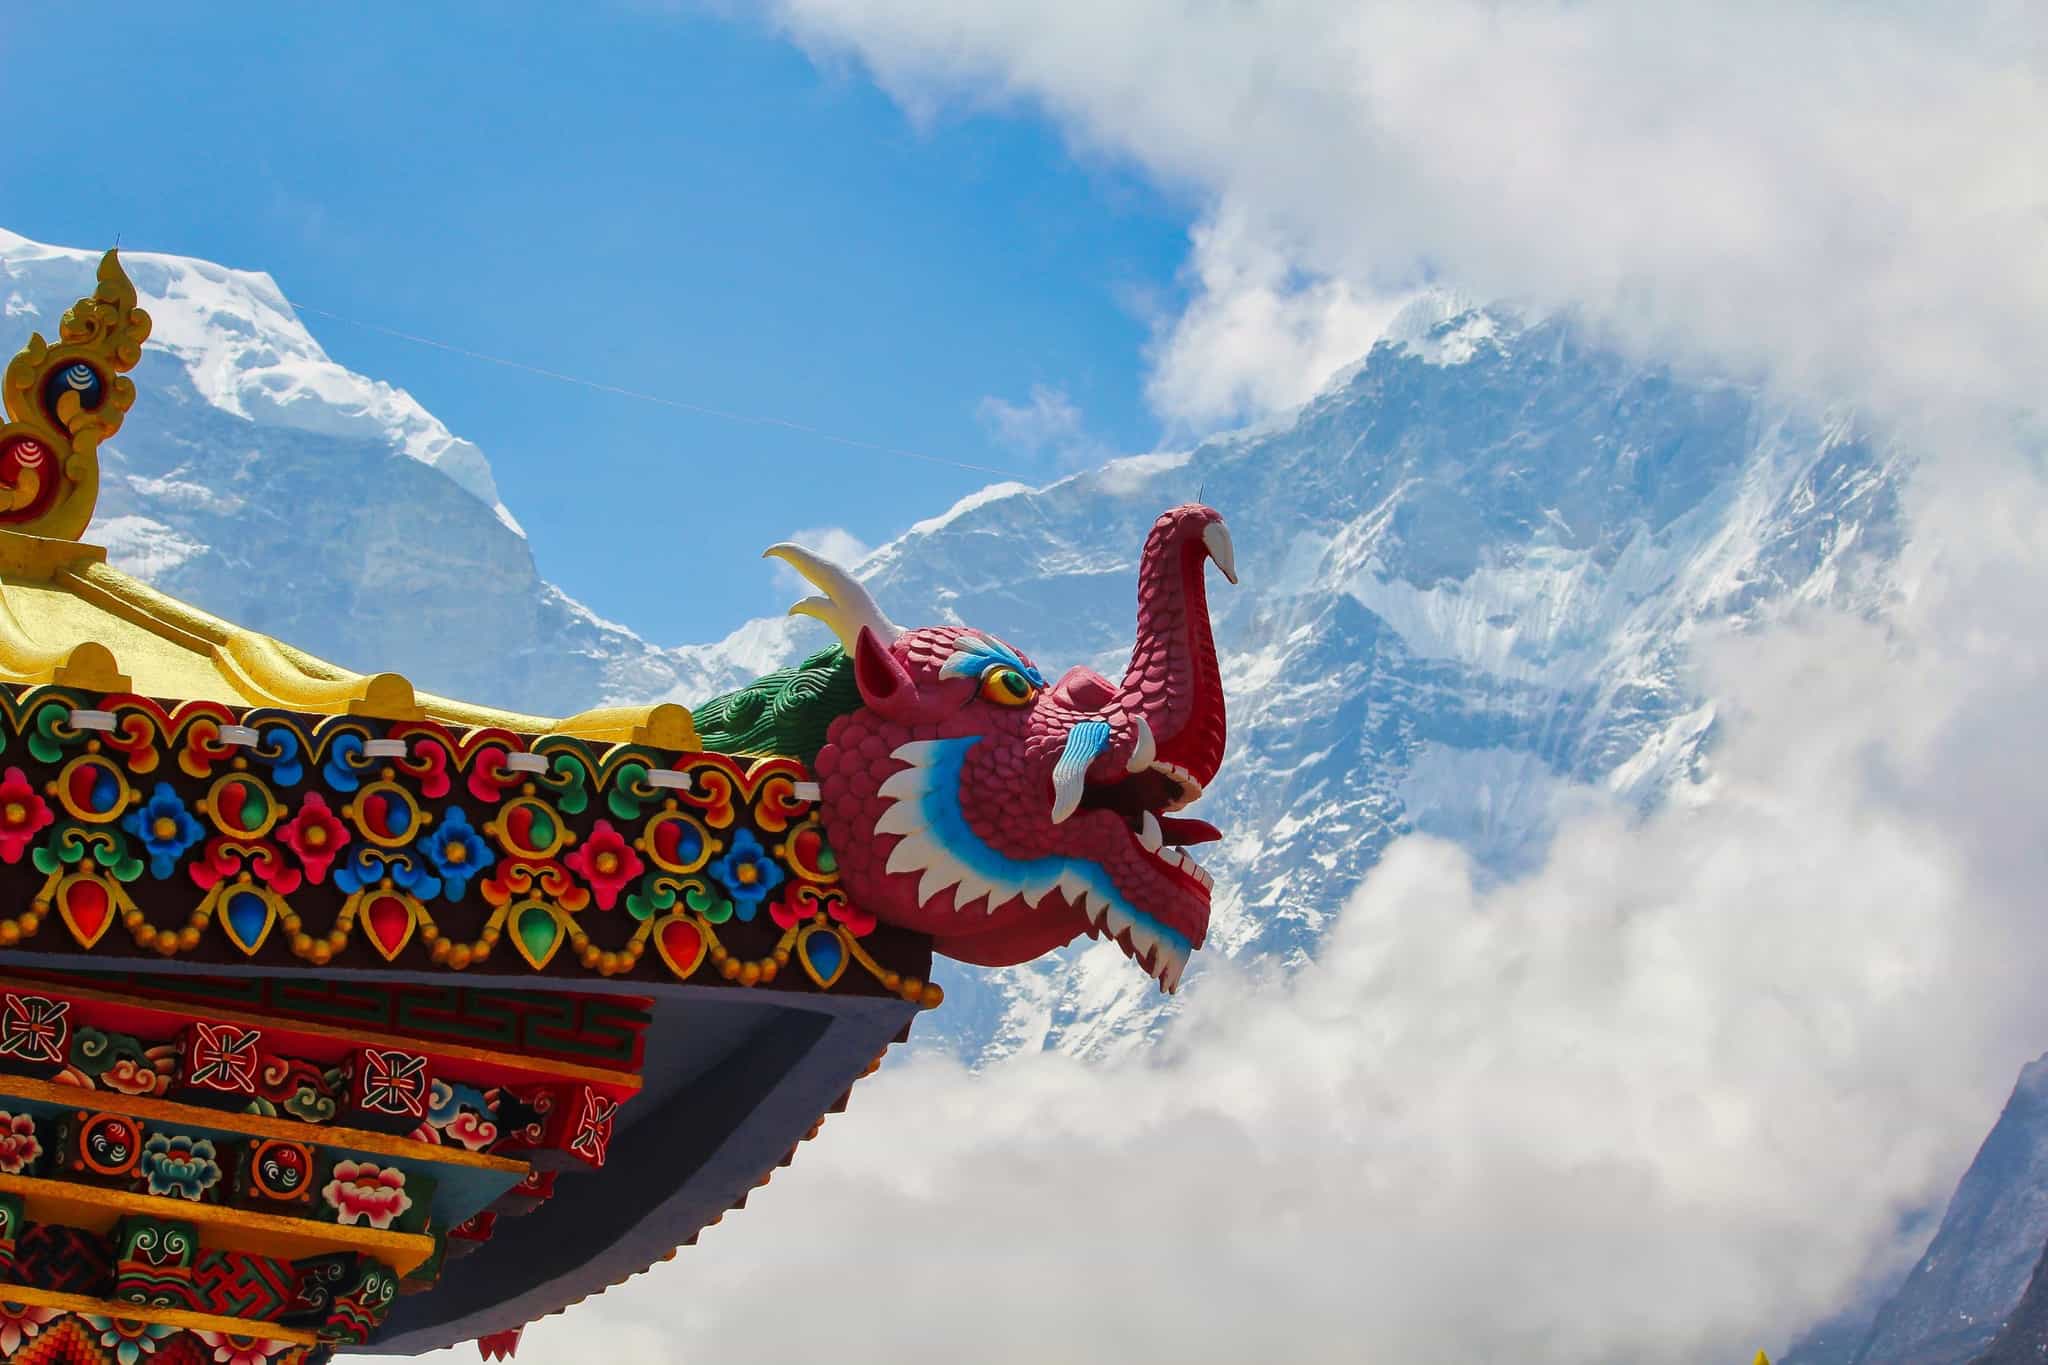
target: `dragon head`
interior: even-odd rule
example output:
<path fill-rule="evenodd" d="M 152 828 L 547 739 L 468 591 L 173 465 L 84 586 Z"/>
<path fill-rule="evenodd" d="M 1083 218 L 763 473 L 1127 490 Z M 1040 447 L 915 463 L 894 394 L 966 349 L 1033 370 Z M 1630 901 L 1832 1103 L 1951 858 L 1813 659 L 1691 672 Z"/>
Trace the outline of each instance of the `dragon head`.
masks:
<path fill-rule="evenodd" d="M 1167 512 L 1154 524 L 1139 564 L 1137 643 L 1120 684 L 1079 666 L 1052 680 L 1030 658 L 991 634 L 960 626 L 897 628 L 850 575 L 795 545 L 771 548 L 823 591 L 791 609 L 823 619 L 842 640 L 857 703 L 830 720 L 815 756 L 824 820 L 848 894 L 881 920 L 932 935 L 938 952 L 982 966 L 1024 962 L 1086 933 L 1110 938 L 1170 992 L 1206 933 L 1211 887 L 1210 875 L 1184 850 L 1221 835 L 1205 821 L 1177 816 L 1217 773 L 1227 741 L 1225 711 L 1206 604 L 1205 565 L 1211 558 L 1235 582 L 1234 549 L 1219 513 L 1192 503 Z"/>

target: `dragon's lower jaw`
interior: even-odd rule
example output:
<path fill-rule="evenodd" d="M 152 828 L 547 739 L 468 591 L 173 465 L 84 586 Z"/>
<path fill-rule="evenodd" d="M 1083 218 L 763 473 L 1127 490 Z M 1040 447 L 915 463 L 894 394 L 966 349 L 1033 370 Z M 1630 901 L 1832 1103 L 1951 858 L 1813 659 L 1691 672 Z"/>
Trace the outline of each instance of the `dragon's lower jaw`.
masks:
<path fill-rule="evenodd" d="M 1113 906 L 1098 908 L 1088 923 L 1090 936 L 1110 940 L 1157 982 L 1164 992 L 1173 993 L 1177 990 L 1191 954 L 1191 947 L 1161 932 L 1156 924 L 1145 917 L 1131 914 Z"/>
<path fill-rule="evenodd" d="M 1113 942 L 1168 993 L 1177 990 L 1191 955 L 1191 945 L 1147 916 L 1092 897 L 1086 897 L 1087 910 L 1076 909 L 1062 896 L 1048 897 L 1028 914 L 990 928 L 979 928 L 970 922 L 978 916 L 967 916 L 962 922 L 969 932 L 938 934 L 933 946 L 948 957 L 975 965 L 1000 966 L 1036 959 L 1084 934 Z"/>
<path fill-rule="evenodd" d="M 962 808 L 962 766 L 976 736 L 901 744 L 890 756 L 906 766 L 883 781 L 877 794 L 887 805 L 872 825 L 878 835 L 895 837 L 884 858 L 882 883 L 852 888 L 878 902 L 905 906 L 896 921 L 933 934 L 938 951 L 980 965 L 1009 965 L 1032 959 L 1085 933 L 1112 940 L 1167 990 L 1173 990 L 1207 927 L 1210 877 L 1181 846 L 1218 837 L 1207 823 L 1164 814 L 1193 779 L 1149 770 L 1091 790 L 1074 817 L 1057 827 L 1057 843 L 1020 854 L 987 843 Z M 1000 827 L 1008 807 L 997 805 L 991 822 Z"/>

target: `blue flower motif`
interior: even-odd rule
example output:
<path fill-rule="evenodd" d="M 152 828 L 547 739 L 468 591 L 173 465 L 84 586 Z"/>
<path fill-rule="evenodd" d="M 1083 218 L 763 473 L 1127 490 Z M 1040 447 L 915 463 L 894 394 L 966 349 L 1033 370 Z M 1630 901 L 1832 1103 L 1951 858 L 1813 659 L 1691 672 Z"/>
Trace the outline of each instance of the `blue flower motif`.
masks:
<path fill-rule="evenodd" d="M 342 731 L 336 735 L 329 748 L 322 766 L 322 774 L 328 784 L 337 791 L 355 791 L 359 784 L 359 771 L 367 767 L 370 761 L 363 757 L 363 737 L 355 731 Z"/>
<path fill-rule="evenodd" d="M 439 826 L 423 836 L 418 843 L 419 850 L 439 872 L 450 900 L 460 900 L 471 877 L 478 875 L 495 861 L 495 854 L 478 831 L 471 826 L 465 811 L 459 807 L 450 807 Z"/>
<path fill-rule="evenodd" d="M 212 1141 L 183 1135 L 172 1136 L 157 1132 L 149 1134 L 138 1166 L 147 1179 L 150 1195 L 198 1201 L 222 1178 Z"/>
<path fill-rule="evenodd" d="M 388 876 L 395 886 L 423 900 L 436 896 L 441 891 L 441 881 L 405 851 L 391 851 L 368 846 L 358 846 L 332 873 L 333 881 L 344 893 L 353 894 L 374 885 Z"/>
<path fill-rule="evenodd" d="M 162 879 L 172 876 L 182 855 L 204 836 L 203 828 L 187 809 L 181 798 L 167 783 L 159 782 L 146 802 L 123 818 L 122 826 L 140 840 L 149 856 L 152 877 Z"/>
<path fill-rule="evenodd" d="M 303 775 L 303 765 L 300 758 L 301 748 L 298 738 L 288 727 L 270 727 L 262 732 L 261 737 L 265 747 L 259 754 L 269 765 L 272 779 L 282 786 L 296 785 Z"/>
<path fill-rule="evenodd" d="M 743 828 L 734 835 L 731 847 L 726 855 L 710 863 L 709 870 L 732 898 L 737 916 L 742 922 L 751 922 L 765 897 L 785 879 L 785 873 L 769 856 L 753 832 Z"/>

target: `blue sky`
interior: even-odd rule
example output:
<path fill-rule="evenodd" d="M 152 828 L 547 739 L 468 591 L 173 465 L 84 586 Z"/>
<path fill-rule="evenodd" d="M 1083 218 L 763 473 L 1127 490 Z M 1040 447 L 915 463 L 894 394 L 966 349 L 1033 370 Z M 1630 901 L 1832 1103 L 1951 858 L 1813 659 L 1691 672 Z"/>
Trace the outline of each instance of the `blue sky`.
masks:
<path fill-rule="evenodd" d="M 1077 158 L 1047 124 L 1025 116 L 952 116 L 918 127 L 854 65 L 815 62 L 764 24 L 630 8 L 436 4 L 353 6 L 122 7 L 81 43 L 77 11 L 16 8 L 0 34 L 19 130 L 0 169 L 6 227 L 46 242 L 168 251 L 271 272 L 291 298 L 337 315 L 631 388 L 1042 479 L 1105 453 L 1153 448 L 1161 429 L 1143 401 L 1143 355 L 1155 319 L 1176 309 L 1191 212 L 1103 158 Z M 781 603 L 757 550 L 799 528 L 839 526 L 874 544 L 996 476 L 845 447 L 805 435 L 712 419 L 521 375 L 310 313 L 304 321 L 338 361 L 403 387 L 486 452 L 546 574 L 599 611 L 666 642 L 709 638 Z M 1035 390 L 1065 396 L 1079 427 L 1033 450 L 991 418 L 985 399 L 1029 407 Z M 618 549 L 620 524 L 656 528 L 672 549 Z M 30 133 L 21 100 L 45 112 Z"/>

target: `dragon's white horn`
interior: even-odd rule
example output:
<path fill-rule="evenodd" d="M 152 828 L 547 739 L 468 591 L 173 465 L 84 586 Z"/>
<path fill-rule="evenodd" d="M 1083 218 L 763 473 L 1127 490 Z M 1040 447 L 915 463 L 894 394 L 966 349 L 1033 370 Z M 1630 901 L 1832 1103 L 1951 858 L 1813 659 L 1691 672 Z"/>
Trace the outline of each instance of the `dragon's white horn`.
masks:
<path fill-rule="evenodd" d="M 862 626 L 872 630 L 883 643 L 892 642 L 903 633 L 886 615 L 865 588 L 844 569 L 797 544 L 786 542 L 772 545 L 762 555 L 783 560 L 825 594 L 805 598 L 790 608 L 790 615 L 808 615 L 823 622 L 836 634 L 848 652 L 853 651 Z"/>

